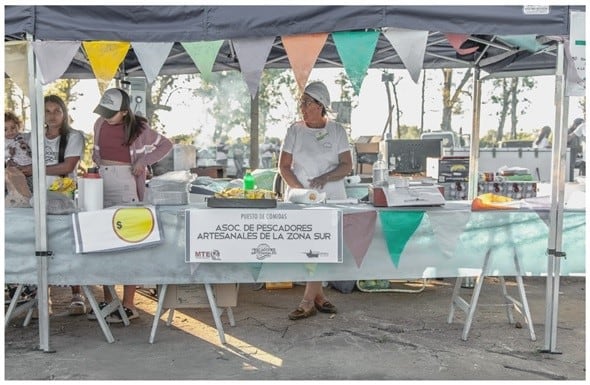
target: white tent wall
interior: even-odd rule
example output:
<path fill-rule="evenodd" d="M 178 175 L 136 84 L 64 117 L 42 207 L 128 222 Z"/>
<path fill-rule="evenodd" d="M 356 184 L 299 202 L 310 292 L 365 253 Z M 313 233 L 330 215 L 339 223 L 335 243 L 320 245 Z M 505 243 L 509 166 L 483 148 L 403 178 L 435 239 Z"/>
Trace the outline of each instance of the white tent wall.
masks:
<path fill-rule="evenodd" d="M 228 39 L 261 36 L 277 36 L 267 61 L 267 67 L 289 68 L 289 61 L 279 40 L 282 35 L 385 28 L 392 27 L 429 31 L 428 44 L 423 68 L 477 68 L 476 87 L 480 87 L 479 71 L 507 73 L 525 71 L 529 74 L 556 74 L 556 117 L 555 132 L 561 133 L 554 144 L 553 157 L 551 223 L 547 281 L 545 351 L 555 352 L 559 285 L 559 259 L 562 249 L 561 238 L 565 165 L 565 127 L 567 123 L 567 110 L 563 112 L 563 44 L 556 42 L 568 37 L 570 10 L 586 11 L 584 6 L 540 6 L 540 12 L 526 14 L 524 6 L 263 6 L 118 6 L 5 6 L 5 41 L 23 39 L 28 35 L 30 40 L 62 40 L 73 41 L 96 40 L 176 42 L 162 70 L 161 74 L 196 73 L 197 69 L 180 47 L 180 42 L 226 39 L 218 55 L 214 69 L 240 68 Z M 557 37 L 554 44 L 539 54 L 520 52 L 491 66 L 479 68 L 478 58 L 459 58 L 444 37 L 445 33 L 476 35 L 473 41 L 482 44 L 490 55 L 507 52 L 494 44 L 495 35 L 524 35 L 528 34 Z M 47 301 L 47 253 L 47 235 L 45 209 L 45 196 L 42 192 L 35 197 L 36 233 L 40 291 L 40 349 L 49 352 Z M 44 191 L 43 146 L 42 88 L 38 79 L 33 54 L 29 48 L 31 102 L 31 117 L 33 125 L 34 183 L 36 191 Z M 389 43 L 381 36 L 372 60 L 372 68 L 404 68 L 403 64 Z M 63 77 L 92 78 L 92 72 L 83 55 L 77 55 Z M 334 44 L 330 39 L 318 58 L 316 67 L 334 67 L 340 63 Z M 123 66 L 132 70 L 129 76 L 141 75 L 141 67 L 131 49 Z M 479 98 L 474 99 L 473 133 L 479 133 Z M 472 135 L 471 158 L 477 163 L 478 135 Z M 477 170 L 477 164 L 471 168 Z"/>

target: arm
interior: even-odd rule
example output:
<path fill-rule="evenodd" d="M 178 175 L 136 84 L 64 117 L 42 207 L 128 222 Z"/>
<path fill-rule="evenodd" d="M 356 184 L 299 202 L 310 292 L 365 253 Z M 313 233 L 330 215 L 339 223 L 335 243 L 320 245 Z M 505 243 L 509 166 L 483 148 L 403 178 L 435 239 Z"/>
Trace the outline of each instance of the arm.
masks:
<path fill-rule="evenodd" d="M 279 172 L 284 182 L 291 188 L 303 188 L 303 186 L 292 171 L 291 166 L 293 157 L 292 154 L 281 150 L 279 157 Z"/>
<path fill-rule="evenodd" d="M 143 153 L 143 156 L 138 156 L 133 163 L 133 174 L 136 175 L 145 172 L 146 167 L 155 163 L 161 160 L 169 153 L 173 146 L 172 142 L 168 139 L 150 128 L 145 128 L 141 135 L 145 138 L 142 140 L 143 146 L 139 149 L 135 149 Z"/>
<path fill-rule="evenodd" d="M 315 188 L 322 188 L 329 182 L 336 181 L 340 180 L 349 175 L 352 170 L 352 157 L 350 151 L 346 151 L 339 154 L 339 162 L 336 168 L 317 177 L 312 179 L 310 182 L 310 187 Z"/>

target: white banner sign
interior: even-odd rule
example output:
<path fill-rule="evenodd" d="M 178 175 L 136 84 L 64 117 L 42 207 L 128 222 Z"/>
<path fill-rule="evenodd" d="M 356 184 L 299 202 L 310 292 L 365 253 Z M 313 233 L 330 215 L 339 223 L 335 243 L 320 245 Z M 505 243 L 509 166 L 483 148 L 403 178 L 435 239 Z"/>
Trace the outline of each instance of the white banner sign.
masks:
<path fill-rule="evenodd" d="M 162 241 L 161 228 L 157 219 L 157 212 L 153 206 L 134 206 L 132 207 L 117 207 L 101 210 L 82 212 L 72 214 L 76 253 L 85 253 L 111 251 L 141 247 L 156 244 Z"/>
<path fill-rule="evenodd" d="M 296 210 L 262 209 L 191 209 L 186 211 L 186 248 L 185 263 L 228 263 L 251 262 L 278 263 L 342 263 L 342 212 L 336 209 L 324 208 Z"/>

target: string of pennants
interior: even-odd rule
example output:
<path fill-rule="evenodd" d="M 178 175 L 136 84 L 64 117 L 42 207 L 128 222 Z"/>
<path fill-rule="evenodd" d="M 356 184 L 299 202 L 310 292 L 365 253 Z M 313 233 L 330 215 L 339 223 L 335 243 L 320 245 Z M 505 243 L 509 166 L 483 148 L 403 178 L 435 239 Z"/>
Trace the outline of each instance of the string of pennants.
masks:
<path fill-rule="evenodd" d="M 97 80 L 100 93 L 104 92 L 116 74 L 128 51 L 132 47 L 145 74 L 148 84 L 153 83 L 164 64 L 173 46 L 174 42 L 69 41 L 5 41 L 5 73 L 28 95 L 28 69 L 27 52 L 28 44 L 32 45 L 38 65 L 41 84 L 48 84 L 60 78 L 65 72 L 81 46 Z M 354 91 L 358 95 L 372 59 L 380 33 L 385 36 L 397 53 L 415 83 L 417 83 L 422 69 L 427 45 L 428 32 L 395 28 L 385 28 L 381 30 L 346 31 L 331 33 L 340 59 Z M 318 57 L 327 40 L 329 33 L 280 36 L 300 90 L 303 90 Z M 276 37 L 231 39 L 240 66 L 240 70 L 252 97 L 256 96 L 264 66 Z M 210 78 L 216 57 L 224 40 L 180 43 L 191 58 L 205 80 Z M 543 48 L 537 41 L 535 35 L 504 36 L 503 39 L 533 52 Z M 447 40 L 459 54 L 471 53 L 473 48 L 466 49 L 461 46 L 468 39 L 469 35 L 446 34 Z"/>

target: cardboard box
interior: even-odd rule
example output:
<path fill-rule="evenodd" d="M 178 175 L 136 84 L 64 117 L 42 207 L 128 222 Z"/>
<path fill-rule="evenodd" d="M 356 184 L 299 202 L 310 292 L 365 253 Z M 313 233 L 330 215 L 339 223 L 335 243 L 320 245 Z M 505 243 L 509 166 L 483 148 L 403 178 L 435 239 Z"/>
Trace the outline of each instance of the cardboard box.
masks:
<path fill-rule="evenodd" d="M 178 285 L 170 284 L 167 289 L 163 304 L 164 308 L 190 308 L 209 307 L 209 303 L 204 285 L 202 284 L 186 284 Z M 218 307 L 233 307 L 237 306 L 237 299 L 239 288 L 239 284 L 213 284 L 212 286 Z"/>

